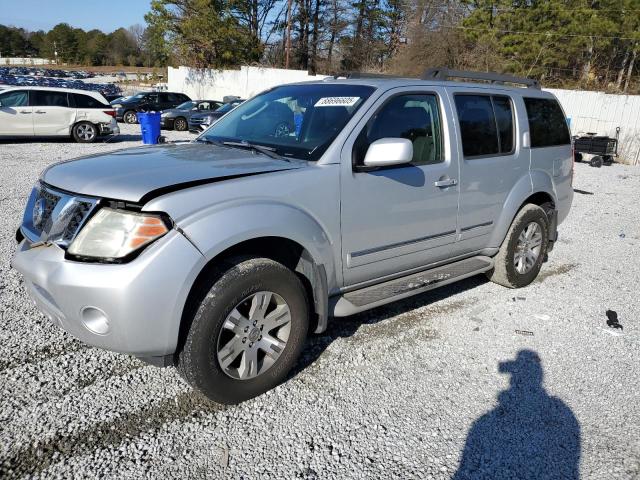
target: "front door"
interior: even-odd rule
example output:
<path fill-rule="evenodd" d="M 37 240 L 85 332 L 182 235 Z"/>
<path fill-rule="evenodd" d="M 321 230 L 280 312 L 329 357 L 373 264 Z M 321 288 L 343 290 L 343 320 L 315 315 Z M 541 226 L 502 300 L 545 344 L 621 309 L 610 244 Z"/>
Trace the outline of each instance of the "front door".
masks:
<path fill-rule="evenodd" d="M 341 211 L 343 274 L 347 286 L 422 267 L 450 257 L 456 238 L 458 202 L 458 169 L 457 154 L 447 124 L 451 109 L 443 89 L 431 88 L 427 92 L 396 89 L 383 96 L 372 108 L 373 114 L 361 121 L 345 144 L 342 153 Z M 369 145 L 376 140 L 389 137 L 410 139 L 413 144 L 413 161 L 409 164 L 368 171 L 362 164 Z"/>
<path fill-rule="evenodd" d="M 28 92 L 25 90 L 8 91 L 0 94 L 0 135 L 13 136 L 33 136 L 33 121 L 32 108 L 28 102 Z"/>

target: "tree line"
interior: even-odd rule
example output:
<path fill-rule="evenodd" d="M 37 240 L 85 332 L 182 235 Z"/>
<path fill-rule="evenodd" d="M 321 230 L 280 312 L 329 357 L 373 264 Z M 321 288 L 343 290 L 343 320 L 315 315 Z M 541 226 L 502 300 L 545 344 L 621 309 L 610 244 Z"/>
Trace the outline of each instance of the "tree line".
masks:
<path fill-rule="evenodd" d="M 153 0 L 146 20 L 149 28 L 159 33 L 154 38 L 163 44 L 156 47 L 178 63 L 201 67 L 232 67 L 240 64 L 257 63 L 277 67 L 306 69 L 310 72 L 332 73 L 357 70 L 418 76 L 425 68 L 436 66 L 471 70 L 494 71 L 538 78 L 546 85 L 631 92 L 638 92 L 638 56 L 640 49 L 640 0 Z"/>
<path fill-rule="evenodd" d="M 65 23 L 60 23 L 47 32 L 41 30 L 32 32 L 17 27 L 0 25 L 0 57 L 31 57 L 56 59 L 61 63 L 91 66 L 115 65 L 157 67 L 166 66 L 168 58 L 161 53 L 149 48 L 149 40 L 146 27 L 135 25 L 128 28 L 120 28 L 111 33 L 105 33 L 96 29 L 86 31 L 80 28 L 75 28 Z"/>
<path fill-rule="evenodd" d="M 60 60 L 91 65 L 113 64 L 159 66 L 180 64 L 198 67 L 227 68 L 250 64 L 284 68 L 306 69 L 311 73 L 338 73 L 357 70 L 415 76 L 432 66 L 507 73 L 538 78 L 546 85 L 632 92 L 640 91 L 638 71 L 640 47 L 640 0 L 152 0 L 145 27 L 137 26 L 107 34 L 96 30 L 86 32 L 61 23 L 48 32 L 30 32 L 0 26 L 0 51 L 30 52 L 51 58 L 55 45 Z"/>

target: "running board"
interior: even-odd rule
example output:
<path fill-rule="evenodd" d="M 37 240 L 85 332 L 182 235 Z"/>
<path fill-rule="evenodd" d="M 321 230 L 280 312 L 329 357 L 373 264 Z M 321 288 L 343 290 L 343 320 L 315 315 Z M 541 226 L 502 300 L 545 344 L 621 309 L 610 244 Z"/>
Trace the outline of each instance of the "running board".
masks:
<path fill-rule="evenodd" d="M 485 256 L 476 256 L 449 264 L 423 271 L 343 294 L 330 299 L 330 312 L 333 317 L 344 317 L 442 286 L 490 270 L 493 266 L 493 259 Z"/>

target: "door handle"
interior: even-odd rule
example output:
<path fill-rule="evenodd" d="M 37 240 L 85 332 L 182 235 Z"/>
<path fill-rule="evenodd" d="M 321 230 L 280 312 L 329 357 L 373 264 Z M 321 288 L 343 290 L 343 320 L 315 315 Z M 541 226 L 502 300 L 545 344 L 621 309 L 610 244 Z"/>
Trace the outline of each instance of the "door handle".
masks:
<path fill-rule="evenodd" d="M 27 111 L 22 111 L 19 113 L 24 114 L 30 114 L 33 112 Z"/>
<path fill-rule="evenodd" d="M 439 180 L 434 182 L 434 185 L 442 188 L 456 185 L 458 180 L 454 179 L 445 179 L 443 180 Z"/>
<path fill-rule="evenodd" d="M 36 114 L 44 114 L 47 112 L 43 111 L 35 111 Z"/>

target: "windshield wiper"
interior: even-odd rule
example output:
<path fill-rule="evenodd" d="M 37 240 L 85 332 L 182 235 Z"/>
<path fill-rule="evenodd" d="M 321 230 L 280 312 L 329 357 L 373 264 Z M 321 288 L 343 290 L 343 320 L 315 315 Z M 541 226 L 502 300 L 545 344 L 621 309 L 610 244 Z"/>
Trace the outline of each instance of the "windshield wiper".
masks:
<path fill-rule="evenodd" d="M 205 137 L 199 137 L 194 140 L 194 141 L 200 143 L 205 143 L 220 146 L 222 146 L 222 143 L 218 141 L 212 140 Z"/>
<path fill-rule="evenodd" d="M 237 147 L 249 149 L 268 156 L 271 158 L 285 161 L 290 163 L 290 160 L 276 153 L 276 149 L 274 148 L 247 142 L 225 141 L 221 143 L 223 145 L 233 147 Z"/>

